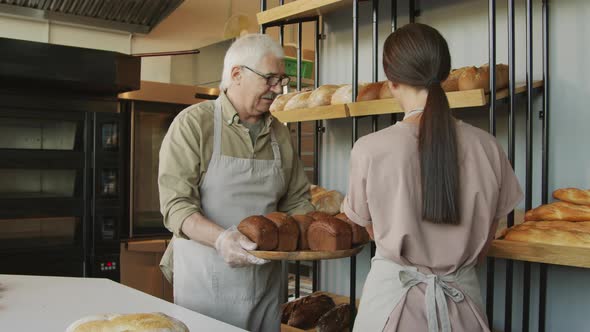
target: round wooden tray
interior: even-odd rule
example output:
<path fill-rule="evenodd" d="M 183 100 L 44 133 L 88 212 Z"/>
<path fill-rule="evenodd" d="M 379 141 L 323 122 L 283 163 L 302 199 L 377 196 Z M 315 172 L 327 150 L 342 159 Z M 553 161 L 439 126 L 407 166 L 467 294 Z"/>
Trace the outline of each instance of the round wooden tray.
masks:
<path fill-rule="evenodd" d="M 263 259 L 272 260 L 289 260 L 298 261 L 321 260 L 335 259 L 349 257 L 353 256 L 359 253 L 367 243 L 358 245 L 350 249 L 334 251 L 313 251 L 309 250 L 288 252 L 282 251 L 261 251 L 257 250 L 249 251 L 250 254 Z"/>

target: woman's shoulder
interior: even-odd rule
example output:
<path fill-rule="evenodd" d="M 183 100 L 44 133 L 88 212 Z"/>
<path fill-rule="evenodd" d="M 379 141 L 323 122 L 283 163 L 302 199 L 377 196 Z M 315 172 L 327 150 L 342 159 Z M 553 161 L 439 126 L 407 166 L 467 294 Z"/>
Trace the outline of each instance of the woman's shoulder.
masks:
<path fill-rule="evenodd" d="M 356 141 L 353 150 L 359 153 L 361 152 L 367 155 L 380 154 L 387 152 L 392 152 L 400 153 L 408 147 L 417 144 L 416 135 L 413 129 L 406 124 L 403 124 L 398 122 L 398 123 L 373 133 L 368 134 L 363 136 Z"/>

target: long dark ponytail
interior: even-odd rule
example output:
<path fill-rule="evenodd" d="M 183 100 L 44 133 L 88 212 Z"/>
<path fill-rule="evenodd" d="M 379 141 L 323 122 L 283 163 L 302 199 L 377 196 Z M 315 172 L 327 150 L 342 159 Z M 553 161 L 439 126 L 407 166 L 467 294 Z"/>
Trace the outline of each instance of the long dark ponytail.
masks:
<path fill-rule="evenodd" d="M 424 24 L 408 24 L 389 35 L 384 45 L 383 54 L 383 66 L 388 80 L 394 83 L 409 85 L 418 88 L 426 88 L 428 92 L 426 104 L 420 122 L 419 141 L 422 199 L 422 219 L 435 223 L 452 224 L 459 224 L 459 174 L 458 157 L 455 121 L 452 117 L 447 97 L 440 83 L 448 77 L 450 70 L 450 55 L 447 42 L 437 30 Z"/>

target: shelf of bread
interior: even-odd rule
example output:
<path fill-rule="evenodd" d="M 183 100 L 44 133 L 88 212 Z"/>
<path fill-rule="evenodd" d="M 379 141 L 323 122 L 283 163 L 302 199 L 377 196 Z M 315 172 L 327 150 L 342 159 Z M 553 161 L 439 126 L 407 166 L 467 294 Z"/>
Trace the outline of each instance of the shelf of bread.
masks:
<path fill-rule="evenodd" d="M 292 20 L 312 17 L 320 15 L 324 15 L 339 9 L 344 8 L 351 7 L 353 0 L 297 0 L 267 10 L 262 12 L 257 13 L 257 19 L 259 25 L 281 22 L 287 22 Z"/>
<path fill-rule="evenodd" d="M 311 310 L 307 310 L 300 308 L 300 312 L 295 314 L 295 318 L 291 320 L 291 324 L 309 327 L 311 328 L 300 328 L 288 325 L 289 317 L 292 313 L 286 314 L 284 310 L 293 310 L 293 306 L 283 305 L 282 310 L 283 310 L 282 317 L 281 332 L 302 332 L 331 331 L 344 331 L 348 330 L 348 316 L 350 308 L 346 305 L 350 305 L 350 298 L 345 296 L 335 294 L 328 292 L 314 292 L 311 296 L 325 295 L 332 299 L 334 307 L 324 301 L 310 301 L 303 305 L 309 305 Z M 321 316 L 328 314 L 329 308 L 335 309 L 339 306 L 347 306 L 342 309 L 340 319 L 333 319 L 328 323 L 329 316 L 323 319 Z M 327 326 L 322 323 L 334 324 L 338 324 L 342 326 Z M 310 321 L 306 322 L 306 313 L 315 317 L 308 317 Z M 360 300 L 356 299 L 356 309 L 359 306 Z M 300 298 L 290 302 L 299 301 L 301 302 L 304 298 Z M 311 321 L 316 320 L 323 326 L 319 327 L 317 323 Z M 345 326 L 342 330 L 338 328 Z"/>
<path fill-rule="evenodd" d="M 348 109 L 345 104 L 340 104 L 336 105 L 330 105 L 314 107 L 313 108 L 297 109 L 277 112 L 273 112 L 272 115 L 280 121 L 285 123 L 300 122 L 319 120 L 337 119 L 349 117 Z"/>
<path fill-rule="evenodd" d="M 502 230 L 497 240 L 493 241 L 488 255 L 493 257 L 550 264 L 590 268 L 590 190 L 585 190 L 574 188 L 563 188 L 555 191 L 553 195 L 558 201 L 540 206 L 529 211 L 521 218 L 516 218 L 515 226 Z"/>

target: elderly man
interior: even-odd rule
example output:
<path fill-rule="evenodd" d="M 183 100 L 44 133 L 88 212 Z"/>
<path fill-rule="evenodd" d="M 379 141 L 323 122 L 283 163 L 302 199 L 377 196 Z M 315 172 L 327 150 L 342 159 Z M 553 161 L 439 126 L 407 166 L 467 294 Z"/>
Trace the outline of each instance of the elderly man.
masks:
<path fill-rule="evenodd" d="M 280 265 L 257 258 L 247 252 L 257 246 L 236 230 L 236 225 L 245 217 L 279 211 L 296 214 L 312 211 L 313 207 L 309 202 L 309 184 L 291 141 L 289 130 L 269 114 L 269 108 L 274 99 L 289 82 L 289 77 L 284 74 L 283 49 L 267 35 L 251 34 L 236 40 L 226 53 L 221 84 L 221 94 L 217 100 L 204 102 L 188 107 L 176 117 L 163 141 L 160 153 L 159 184 L 161 209 L 166 227 L 174 233 L 174 238 L 162 260 L 162 270 L 169 279 L 173 274 L 174 297 L 177 304 L 242 328 L 253 331 L 280 331 L 279 303 Z"/>

